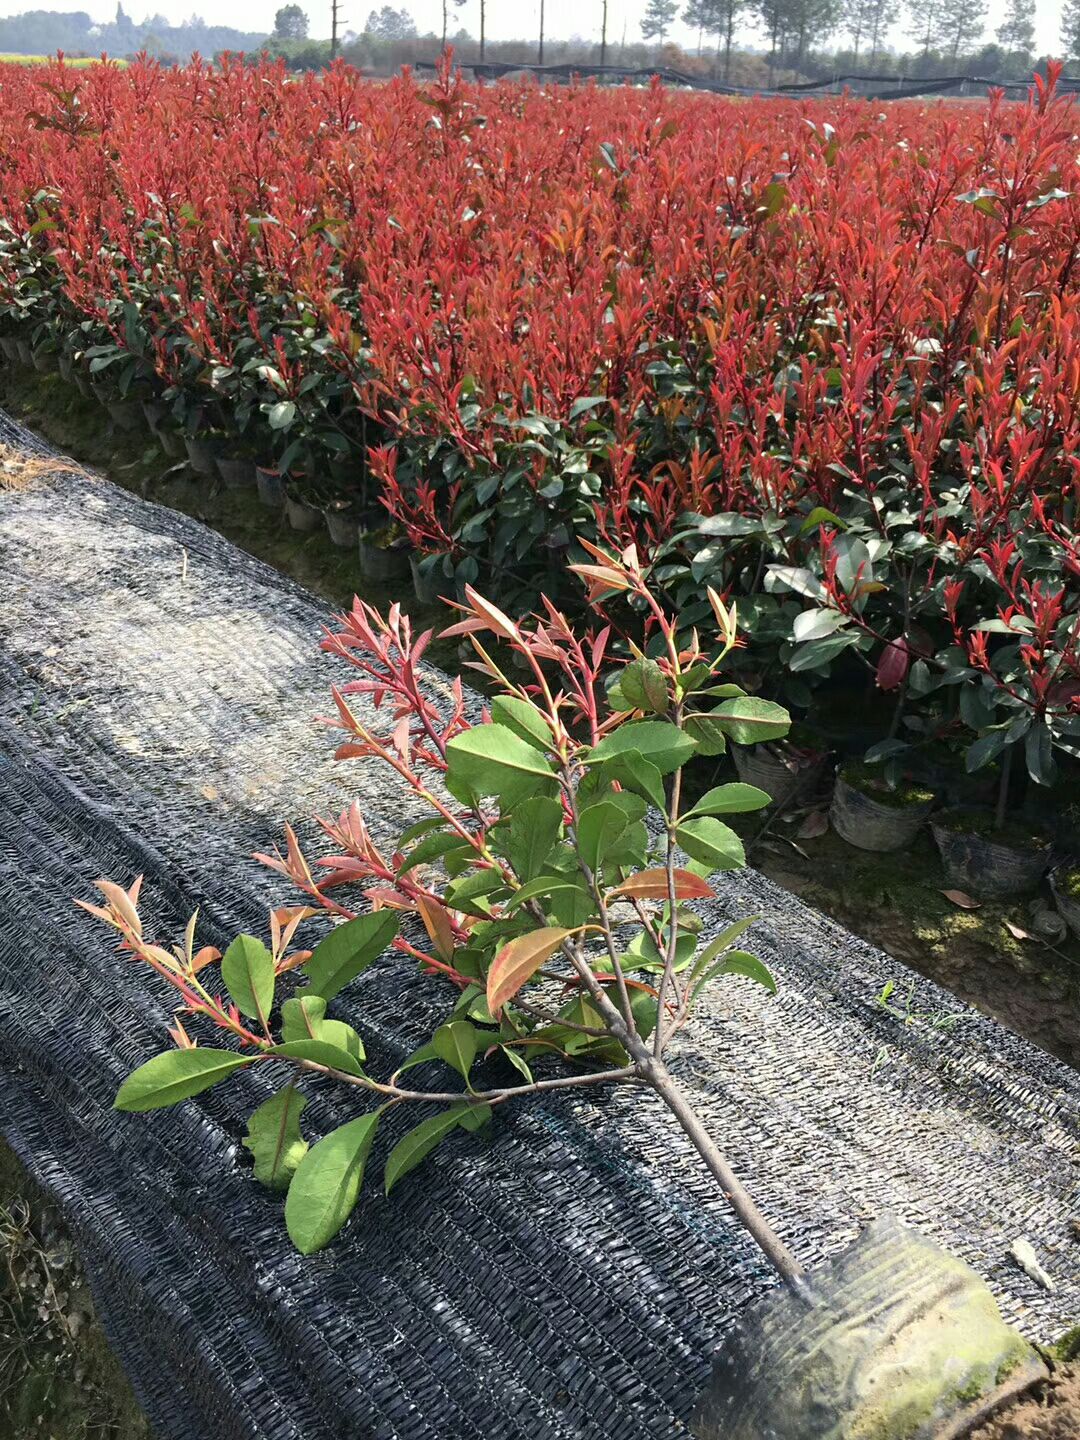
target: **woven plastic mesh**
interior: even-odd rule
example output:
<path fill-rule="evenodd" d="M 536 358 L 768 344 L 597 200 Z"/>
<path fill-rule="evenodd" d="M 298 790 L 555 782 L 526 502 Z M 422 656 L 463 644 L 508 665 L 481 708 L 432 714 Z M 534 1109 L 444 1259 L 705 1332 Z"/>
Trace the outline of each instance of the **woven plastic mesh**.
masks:
<path fill-rule="evenodd" d="M 171 1112 L 123 1117 L 109 1107 L 122 1076 L 164 1045 L 166 987 L 114 952 L 104 931 L 71 905 L 102 874 L 124 881 L 145 872 L 144 910 L 157 938 L 173 937 L 198 904 L 207 941 L 263 926 L 267 900 L 284 898 L 283 884 L 247 857 L 277 840 L 283 821 L 331 810 L 358 792 L 377 837 L 398 833 L 409 806 L 379 769 L 331 763 L 329 737 L 310 722 L 326 709 L 332 663 L 315 649 L 325 605 L 189 518 L 142 502 L 97 477 L 56 474 L 0 497 L 0 1128 L 73 1224 L 105 1325 L 160 1436 L 174 1440 L 633 1440 L 680 1437 L 725 1326 L 771 1279 L 683 1138 L 652 1103 L 616 1092 L 549 1098 L 500 1114 L 490 1136 L 456 1136 L 384 1200 L 376 1182 L 333 1247 L 309 1260 L 291 1251 L 279 1201 L 253 1182 L 240 1142 L 246 1116 L 272 1089 L 265 1066 Z M 973 1263 L 1029 1336 L 1048 1340 L 1080 1314 L 1080 1268 L 1069 1222 L 1077 1203 L 1078 1076 L 920 978 L 914 1009 L 959 1017 L 951 1027 L 899 1023 L 875 1001 L 888 978 L 906 986 L 910 973 L 750 871 L 721 879 L 721 915 L 760 913 L 754 944 L 779 977 L 776 1000 L 739 978 L 715 987 L 672 1064 L 743 1177 L 799 1257 L 809 1265 L 849 1243 L 865 1220 L 891 1209 Z M 436 985 L 388 959 L 351 986 L 338 1011 L 363 1031 L 376 1073 L 420 1042 Z M 315 1134 L 348 1117 L 348 1098 L 316 1080 L 304 1120 Z M 1033 1284 L 1006 1255 L 1018 1234 L 1031 1238 L 1058 1284 L 1052 1295 Z M 0 440 L 41 450 L 34 437 L 0 418 Z M 397 1136 L 388 1124 L 376 1156 Z"/>

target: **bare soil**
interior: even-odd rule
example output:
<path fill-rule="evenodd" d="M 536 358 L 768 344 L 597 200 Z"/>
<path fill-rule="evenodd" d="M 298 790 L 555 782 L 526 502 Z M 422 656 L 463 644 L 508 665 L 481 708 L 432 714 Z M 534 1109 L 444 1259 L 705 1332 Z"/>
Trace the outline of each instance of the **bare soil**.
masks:
<path fill-rule="evenodd" d="M 1055 1367 L 1050 1377 L 972 1433 L 969 1440 L 1077 1440 L 1080 1435 L 1080 1367 L 1071 1364 Z"/>

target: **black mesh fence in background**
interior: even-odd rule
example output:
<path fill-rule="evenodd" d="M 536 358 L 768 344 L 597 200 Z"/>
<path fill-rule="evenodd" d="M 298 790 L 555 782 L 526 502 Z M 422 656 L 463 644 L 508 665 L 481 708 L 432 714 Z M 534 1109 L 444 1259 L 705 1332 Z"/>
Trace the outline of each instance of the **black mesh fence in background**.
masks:
<path fill-rule="evenodd" d="M 399 832 L 409 808 L 383 772 L 364 763 L 333 764 L 330 737 L 310 721 L 325 710 L 334 663 L 315 649 L 325 605 L 189 518 L 139 500 L 97 477 L 56 473 L 0 494 L 0 1130 L 66 1214 L 81 1247 L 103 1322 L 162 1440 L 687 1440 L 686 1421 L 725 1326 L 772 1281 L 688 1146 L 656 1107 L 625 1095 L 565 1094 L 499 1116 L 490 1135 L 458 1136 L 383 1199 L 378 1177 L 395 1125 L 380 1136 L 367 1196 L 330 1249 L 304 1260 L 289 1247 L 279 1201 L 253 1182 L 241 1143 L 246 1117 L 273 1084 L 263 1067 L 172 1111 L 124 1116 L 110 1109 L 120 1079 L 165 1044 L 166 988 L 113 949 L 104 929 L 72 905 L 103 874 L 124 882 L 144 873 L 144 913 L 156 938 L 172 938 L 198 904 L 207 942 L 263 926 L 265 906 L 287 888 L 248 857 L 274 843 L 283 825 L 360 796 L 377 840 Z M 1077 1211 L 1079 1077 L 806 907 L 752 871 L 721 877 L 717 918 L 756 912 L 755 946 L 779 978 L 776 1000 L 739 978 L 714 988 L 673 1062 L 678 1076 L 787 1242 L 808 1266 L 846 1245 L 870 1217 L 892 1210 L 975 1264 L 1027 1335 L 1048 1341 L 1080 1314 L 1080 1267 L 1069 1217 Z M 412 1049 L 446 1002 L 436 983 L 385 959 L 340 996 L 340 1013 L 364 1033 L 375 1074 Z M 351 1098 L 313 1081 L 305 1118 L 316 1135 L 348 1116 Z M 1030 1238 L 1058 1286 L 1048 1294 L 1007 1256 L 1017 1235 Z M 914 985 L 913 1012 L 933 1018 L 906 1024 L 876 1002 L 887 980 Z M 0 415 L 0 442 L 33 449 L 35 439 Z"/>
<path fill-rule="evenodd" d="M 502 62 L 475 62 L 463 66 L 479 80 L 497 80 L 510 76 L 530 76 L 538 80 L 565 84 L 577 79 L 593 79 L 612 84 L 648 84 L 654 77 L 671 86 L 736 97 L 809 98 L 837 95 L 845 91 L 864 98 L 881 100 L 931 97 L 984 98 L 991 89 L 1000 89 L 1012 98 L 1022 98 L 1033 85 L 1032 77 L 995 78 L 967 75 L 923 78 L 865 73 L 843 73 L 825 78 L 770 87 L 743 87 L 662 66 L 632 66 L 562 63 L 543 66 Z M 1059 93 L 1080 93 L 1080 78 L 1063 77 L 1056 83 Z M 412 62 L 409 67 L 420 74 L 436 72 L 437 62 Z"/>

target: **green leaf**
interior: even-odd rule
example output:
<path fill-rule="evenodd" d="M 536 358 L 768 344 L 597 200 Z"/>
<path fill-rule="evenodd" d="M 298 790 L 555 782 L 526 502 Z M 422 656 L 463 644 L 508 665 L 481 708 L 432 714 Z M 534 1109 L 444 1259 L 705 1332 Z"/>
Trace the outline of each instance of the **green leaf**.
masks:
<path fill-rule="evenodd" d="M 662 936 L 665 942 L 663 949 L 658 949 L 648 933 L 642 930 L 634 936 L 623 955 L 623 968 L 629 970 L 640 970 L 652 973 L 662 973 L 666 966 L 667 935 Z M 691 933 L 679 933 L 676 938 L 674 968 L 677 972 L 683 970 L 693 960 L 697 946 L 697 936 Z"/>
<path fill-rule="evenodd" d="M 315 993 L 300 992 L 300 994 L 284 1002 L 282 1009 L 282 1022 L 281 1033 L 283 1041 L 288 1041 L 318 1038 L 318 1029 L 325 1019 L 327 1003 L 325 998 Z"/>
<path fill-rule="evenodd" d="M 759 959 L 747 952 L 736 950 L 728 953 L 701 977 L 695 986 L 695 992 L 710 981 L 723 975 L 736 974 L 749 978 L 761 985 L 771 993 L 775 994 L 777 989 L 776 983 L 771 973 Z"/>
<path fill-rule="evenodd" d="M 399 1075 L 418 1065 L 439 1059 L 434 1046 L 430 1041 L 412 1053 L 398 1068 L 395 1073 Z"/>
<path fill-rule="evenodd" d="M 499 696 L 492 701 L 490 707 L 493 722 L 510 730 L 528 743 L 546 754 L 553 746 L 553 735 L 547 721 L 538 709 L 527 701 L 511 696 Z"/>
<path fill-rule="evenodd" d="M 500 870 L 492 868 L 473 871 L 447 886 L 444 895 L 445 901 L 451 908 L 471 914 L 487 917 L 491 914 L 491 906 L 486 897 L 500 891 L 509 892 Z"/>
<path fill-rule="evenodd" d="M 745 695 L 724 702 L 712 713 L 735 743 L 745 745 L 780 739 L 787 735 L 791 724 L 790 716 L 785 708 L 773 702 Z"/>
<path fill-rule="evenodd" d="M 636 988 L 631 995 L 630 1006 L 636 1027 L 642 1040 L 648 1040 L 655 1028 L 658 1011 L 658 997 Z"/>
<path fill-rule="evenodd" d="M 249 935 L 240 935 L 234 939 L 223 955 L 221 963 L 221 976 L 239 1010 L 245 1015 L 265 1025 L 272 1006 L 275 987 L 275 973 L 273 959 L 268 949 L 261 941 Z"/>
<path fill-rule="evenodd" d="M 362 1068 L 355 1056 L 345 1049 L 321 1039 L 295 1039 L 270 1047 L 261 1052 L 264 1056 L 288 1058 L 307 1061 L 352 1075 L 359 1076 L 363 1074 Z"/>
<path fill-rule="evenodd" d="M 216 1049 L 197 1047 L 166 1052 L 151 1059 L 128 1076 L 117 1093 L 113 1108 L 127 1112 L 143 1112 L 172 1105 L 206 1090 L 238 1069 L 251 1063 L 251 1057 Z"/>
<path fill-rule="evenodd" d="M 292 401 L 286 400 L 274 404 L 268 411 L 268 420 L 270 428 L 274 430 L 285 430 L 293 423 L 297 413 L 296 406 Z"/>
<path fill-rule="evenodd" d="M 695 964 L 692 976 L 692 982 L 698 978 L 715 958 L 723 952 L 761 917 L 755 915 L 746 917 L 734 922 L 712 940 L 702 952 Z"/>
<path fill-rule="evenodd" d="M 790 660 L 788 668 L 794 673 L 816 669 L 827 664 L 846 649 L 860 645 L 860 637 L 858 633 L 850 631 L 843 631 L 812 640 L 800 646 Z"/>
<path fill-rule="evenodd" d="M 800 612 L 795 618 L 793 624 L 793 636 L 796 642 L 802 643 L 826 637 L 848 624 L 849 617 L 840 611 L 828 609 L 817 609 Z"/>
<path fill-rule="evenodd" d="M 537 793 L 553 794 L 556 782 L 551 765 L 534 746 L 506 727 L 492 723 L 476 726 L 451 740 L 446 748 L 449 765 L 447 781 L 455 795 L 469 793 L 479 797 L 495 796 L 508 808 Z"/>
<path fill-rule="evenodd" d="M 770 581 L 783 586 L 820 603 L 827 603 L 828 593 L 819 578 L 806 568 L 777 565 L 769 565 L 768 570 Z"/>
<path fill-rule="evenodd" d="M 397 849 L 404 851 L 411 842 L 435 830 L 440 829 L 447 823 L 440 815 L 417 822 L 403 831 L 398 840 Z"/>
<path fill-rule="evenodd" d="M 570 885 L 551 890 L 550 912 L 561 925 L 571 929 L 586 923 L 595 917 L 595 899 L 582 878 Z"/>
<path fill-rule="evenodd" d="M 634 709 L 650 710 L 658 714 L 665 714 L 670 704 L 667 681 L 659 665 L 652 659 L 645 658 L 629 663 L 619 675 L 619 685 L 623 696 Z"/>
<path fill-rule="evenodd" d="M 443 857 L 461 844 L 461 837 L 455 832 L 437 831 L 426 836 L 408 853 L 403 868 L 413 868 L 420 865 L 427 865 Z"/>
<path fill-rule="evenodd" d="M 580 878 L 562 874 L 541 876 L 521 887 L 514 895 L 508 906 L 508 912 L 512 913 L 530 900 L 555 896 L 559 892 L 577 892 L 581 884 Z"/>
<path fill-rule="evenodd" d="M 364 1170 L 379 1120 L 379 1112 L 374 1112 L 342 1125 L 311 1147 L 294 1174 L 285 1204 L 285 1219 L 290 1238 L 302 1254 L 311 1254 L 325 1246 L 338 1233 L 355 1207 L 363 1181 Z"/>
<path fill-rule="evenodd" d="M 389 1194 L 394 1185 L 421 1162 L 446 1136 L 459 1127 L 466 1113 L 480 1109 L 490 1114 L 490 1106 L 472 1106 L 464 1104 L 452 1106 L 442 1112 L 430 1117 L 408 1132 L 392 1149 L 386 1163 L 384 1175 L 385 1193 Z"/>
<path fill-rule="evenodd" d="M 629 751 L 607 762 L 599 773 L 605 781 L 614 781 L 620 784 L 624 789 L 641 796 L 647 800 L 658 810 L 666 813 L 666 799 L 662 778 L 658 768 L 636 751 Z"/>
<path fill-rule="evenodd" d="M 757 787 L 739 782 L 732 782 L 710 789 L 692 808 L 687 817 L 693 816 L 751 812 L 764 808 L 771 803 L 771 799 L 766 793 Z"/>
<path fill-rule="evenodd" d="M 1051 734 L 1044 722 L 1037 722 L 1028 730 L 1025 740 L 1025 756 L 1028 773 L 1031 779 L 1037 784 L 1044 787 L 1053 784 L 1055 773 Z"/>
<path fill-rule="evenodd" d="M 589 764 L 596 764 L 630 752 L 636 752 L 653 765 L 661 775 L 672 773 L 688 760 L 696 748 L 694 741 L 675 725 L 667 721 L 643 720 L 626 723 L 598 743 L 586 757 Z"/>
<path fill-rule="evenodd" d="M 624 810 L 610 798 L 597 801 L 583 809 L 578 818 L 577 832 L 578 848 L 581 857 L 594 875 L 601 874 L 607 857 L 617 848 L 631 822 Z"/>
<path fill-rule="evenodd" d="M 578 418 L 583 414 L 605 403 L 607 396 L 587 396 L 575 399 L 571 406 L 568 418 L 572 421 Z M 605 148 L 602 144 L 601 149 Z"/>
<path fill-rule="evenodd" d="M 529 881 L 540 874 L 560 837 L 563 823 L 563 807 L 560 801 L 552 797 L 537 795 L 514 806 L 508 823 L 500 824 L 496 838 L 519 879 Z"/>
<path fill-rule="evenodd" d="M 335 928 L 319 943 L 303 967 L 312 989 L 329 1001 L 383 952 L 397 934 L 398 921 L 393 911 L 379 910 L 356 918 Z"/>
<path fill-rule="evenodd" d="M 523 1077 L 526 1083 L 532 1084 L 534 1080 L 532 1072 L 524 1058 L 516 1051 L 508 1046 L 501 1046 L 500 1051 L 509 1062 Z"/>
<path fill-rule="evenodd" d="M 326 1018 L 326 999 L 314 993 L 303 992 L 297 996 L 286 1001 L 282 1007 L 282 1039 L 286 1042 L 314 1039 L 346 1051 L 359 1063 L 365 1059 L 364 1043 L 354 1028 L 342 1021 Z"/>
<path fill-rule="evenodd" d="M 453 1021 L 440 1027 L 435 1031 L 431 1042 L 436 1056 L 457 1071 L 466 1081 L 480 1046 L 480 1039 L 477 1031 L 468 1021 Z"/>
<path fill-rule="evenodd" d="M 965 756 L 965 768 L 968 773 L 973 773 L 996 758 L 1006 746 L 1008 742 L 1007 734 L 1004 728 L 990 732 L 977 739 L 968 749 Z"/>
<path fill-rule="evenodd" d="M 727 736 L 722 722 L 711 714 L 694 713 L 686 716 L 684 722 L 685 731 L 696 742 L 698 754 L 705 757 L 717 756 L 726 752 L 727 746 Z"/>
<path fill-rule="evenodd" d="M 676 829 L 676 840 L 691 858 L 718 870 L 729 870 L 745 866 L 745 852 L 741 839 L 730 827 L 711 817 L 685 819 Z"/>
<path fill-rule="evenodd" d="M 300 1132 L 300 1116 L 306 1103 L 305 1097 L 292 1086 L 288 1086 L 257 1108 L 248 1120 L 247 1135 L 242 1144 L 253 1154 L 255 1178 L 270 1189 L 280 1191 L 287 1189 L 299 1164 L 307 1152 L 308 1146 Z"/>
<path fill-rule="evenodd" d="M 810 511 L 800 528 L 800 537 L 823 524 L 842 530 L 847 528 L 844 522 L 833 511 L 821 506 L 817 506 Z"/>

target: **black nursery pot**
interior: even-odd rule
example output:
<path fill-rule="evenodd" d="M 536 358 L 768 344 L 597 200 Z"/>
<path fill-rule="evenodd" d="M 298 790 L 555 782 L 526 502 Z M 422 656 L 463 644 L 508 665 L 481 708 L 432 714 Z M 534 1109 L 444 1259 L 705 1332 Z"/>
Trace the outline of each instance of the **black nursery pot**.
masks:
<path fill-rule="evenodd" d="M 185 438 L 185 446 L 190 467 L 200 475 L 211 477 L 217 474 L 217 451 L 213 442 L 189 433 Z"/>
<path fill-rule="evenodd" d="M 1076 886 L 1077 868 L 1076 864 L 1064 864 L 1057 867 L 1050 875 L 1050 885 L 1058 911 L 1074 937 L 1080 938 L 1080 894 L 1073 892 L 1080 888 Z"/>
<path fill-rule="evenodd" d="M 143 399 L 141 405 L 144 418 L 151 429 L 157 432 L 166 418 L 168 412 L 165 404 L 159 400 Z"/>
<path fill-rule="evenodd" d="M 323 517 L 319 510 L 305 501 L 286 492 L 285 499 L 285 507 L 288 523 L 291 529 L 299 533 L 313 533 L 323 525 Z"/>
<path fill-rule="evenodd" d="M 1036 888 L 1049 865 L 1052 847 L 1050 839 L 1033 830 L 1024 833 L 1015 827 L 999 831 L 992 829 L 992 812 L 973 810 L 947 810 L 931 823 L 931 830 L 940 853 L 948 881 L 965 891 L 984 898 L 1006 898 L 1021 895 Z"/>
<path fill-rule="evenodd" d="M 242 491 L 255 483 L 255 471 L 252 462 L 242 459 L 219 457 L 217 461 L 217 467 L 226 489 L 234 491 Z"/>
<path fill-rule="evenodd" d="M 743 782 L 757 787 L 770 796 L 773 804 L 782 807 L 796 796 L 811 793 L 824 770 L 825 755 L 798 751 L 785 746 L 765 743 L 751 746 L 732 745 L 731 751 L 737 773 Z"/>
<path fill-rule="evenodd" d="M 905 790 L 889 792 L 883 788 L 880 799 L 864 786 L 848 782 L 842 771 L 837 774 L 830 811 L 830 821 L 835 832 L 844 840 L 860 849 L 876 852 L 898 851 L 911 844 L 935 803 L 935 798 L 930 792 Z"/>
<path fill-rule="evenodd" d="M 274 510 L 281 510 L 284 502 L 284 485 L 280 473 L 275 469 L 259 466 L 256 470 L 256 482 L 259 502 L 266 508 Z"/>
<path fill-rule="evenodd" d="M 376 583 L 387 583 L 403 578 L 409 574 L 409 549 L 396 544 L 387 546 L 378 545 L 369 534 L 360 534 L 358 543 L 361 572 L 366 579 Z"/>
<path fill-rule="evenodd" d="M 143 424 L 143 417 L 141 407 L 134 401 L 123 399 L 118 399 L 109 402 L 107 407 L 110 418 L 117 429 L 128 431 L 138 430 Z"/>
<path fill-rule="evenodd" d="M 159 444 L 166 457 L 180 460 L 186 456 L 186 448 L 183 435 L 180 431 L 166 428 L 160 428 L 155 432 Z"/>
<path fill-rule="evenodd" d="M 358 542 L 358 525 L 355 515 L 346 509 L 337 509 L 331 506 L 326 508 L 323 513 L 329 538 L 335 547 L 343 549 L 353 549 Z"/>

